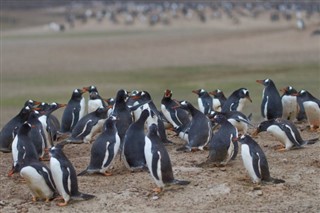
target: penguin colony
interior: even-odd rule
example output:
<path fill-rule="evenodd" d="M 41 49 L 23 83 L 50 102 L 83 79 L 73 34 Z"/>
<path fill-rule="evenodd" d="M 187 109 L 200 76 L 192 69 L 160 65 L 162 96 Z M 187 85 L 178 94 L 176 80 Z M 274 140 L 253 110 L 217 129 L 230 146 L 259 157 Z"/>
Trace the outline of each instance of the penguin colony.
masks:
<path fill-rule="evenodd" d="M 129 171 L 148 171 L 157 186 L 153 191 L 160 194 L 168 185 L 188 185 L 190 181 L 175 179 L 170 158 L 166 145 L 173 144 L 167 137 L 166 131 L 173 131 L 186 143 L 176 151 L 190 152 L 208 150 L 208 156 L 205 164 L 216 166 L 224 166 L 236 158 L 240 149 L 244 167 L 253 182 L 258 184 L 266 182 L 281 183 L 286 181 L 271 177 L 267 157 L 254 138 L 258 134 L 263 131 L 270 132 L 282 145 L 280 151 L 285 151 L 302 148 L 306 145 L 315 143 L 319 139 L 303 140 L 295 122 L 307 122 L 309 131 L 320 131 L 320 100 L 305 90 L 296 91 L 291 85 L 282 89 L 281 97 L 272 79 L 256 80 L 256 82 L 263 85 L 261 108 L 261 114 L 264 119 L 252 134 L 248 134 L 248 126 L 253 126 L 250 122 L 251 115 L 247 116 L 241 112 L 251 101 L 248 89 L 244 88 L 237 89 L 227 98 L 220 89 L 209 92 L 203 89 L 192 90 L 198 97 L 198 107 L 193 106 L 189 101 L 183 100 L 179 101 L 172 98 L 173 91 L 166 89 L 162 99 L 159 111 L 147 91 L 133 91 L 129 92 L 123 89 L 118 90 L 115 98 L 103 99 L 95 86 L 84 87 L 73 91 L 68 104 L 59 104 L 54 102 L 50 104 L 29 100 L 25 102 L 20 112 L 2 128 L 0 136 L 0 151 L 6 153 L 12 153 L 12 166 L 8 176 L 18 173 L 26 182 L 31 191 L 33 201 L 41 199 L 47 202 L 54 199 L 62 200 L 56 204 L 63 207 L 68 204 L 70 200 L 88 200 L 94 198 L 94 195 L 82 193 L 78 188 L 78 181 L 81 181 L 81 175 L 97 173 L 107 176 L 112 175 L 109 170 L 118 155 Z M 73 164 L 63 150 L 64 145 L 92 143 L 89 165 L 77 174 Z M 65 108 L 60 122 L 52 113 L 60 108 Z M 86 105 L 83 94 L 89 92 L 89 99 Z M 42 161 L 46 159 L 50 161 L 48 166 Z"/>

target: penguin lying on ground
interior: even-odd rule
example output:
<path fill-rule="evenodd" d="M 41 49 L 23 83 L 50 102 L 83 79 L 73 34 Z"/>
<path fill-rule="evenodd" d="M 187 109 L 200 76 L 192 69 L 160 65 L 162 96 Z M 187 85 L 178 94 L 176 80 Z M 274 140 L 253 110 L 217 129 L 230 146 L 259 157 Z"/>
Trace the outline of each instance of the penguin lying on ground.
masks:
<path fill-rule="evenodd" d="M 36 161 L 32 161 L 34 162 L 29 163 L 23 167 L 20 171 L 20 175 L 25 181 L 32 193 L 32 201 L 35 202 L 39 197 L 39 199 L 43 199 L 47 202 L 53 198 L 54 198 L 56 190 L 55 187 L 50 169 L 45 165 L 40 162 Z"/>
<path fill-rule="evenodd" d="M 94 195 L 86 194 L 82 193 L 78 191 L 78 184 L 76 172 L 72 164 L 68 159 L 63 152 L 63 147 L 67 142 L 61 142 L 50 149 L 49 154 L 50 152 L 50 167 L 52 174 L 53 179 L 57 190 L 62 197 L 62 198 L 65 201 L 57 204 L 59 206 L 66 206 L 70 199 L 79 200 L 87 200 L 91 199 L 95 197 Z"/>
<path fill-rule="evenodd" d="M 91 174 L 94 173 L 100 173 L 107 176 L 112 174 L 107 172 L 107 170 L 110 166 L 114 160 L 117 155 L 120 145 L 120 138 L 117 131 L 115 123 L 117 119 L 113 116 L 110 116 L 105 122 L 103 131 L 97 138 L 92 145 L 91 150 L 91 156 L 89 166 L 83 171 L 78 174 L 78 176 L 83 175 L 87 173 Z"/>
<path fill-rule="evenodd" d="M 270 175 L 267 159 L 263 151 L 260 147 L 257 142 L 252 139 L 249 135 L 244 135 L 240 137 L 239 141 L 241 144 L 241 154 L 243 163 L 253 183 L 260 183 L 261 181 L 266 182 L 272 182 L 276 184 L 285 182 L 284 180 L 272 178 Z"/>
<path fill-rule="evenodd" d="M 154 189 L 155 192 L 162 192 L 163 188 L 169 185 L 186 185 L 191 182 L 183 180 L 178 180 L 174 178 L 172 167 L 169 155 L 165 147 L 157 133 L 158 132 L 156 124 L 152 124 L 149 128 L 148 134 L 145 140 L 144 151 L 145 156 L 147 164 L 149 171 L 155 182 L 158 188 Z"/>
<path fill-rule="evenodd" d="M 284 146 L 284 148 L 278 150 L 280 151 L 289 150 L 293 148 L 300 148 L 307 144 L 311 144 L 318 140 L 318 138 L 307 141 L 303 140 L 300 134 L 300 133 L 296 127 L 291 121 L 278 118 L 280 119 L 273 119 L 261 122 L 257 129 L 256 130 L 253 134 L 253 135 L 257 135 L 259 133 L 263 131 L 267 131 L 273 134 Z"/>

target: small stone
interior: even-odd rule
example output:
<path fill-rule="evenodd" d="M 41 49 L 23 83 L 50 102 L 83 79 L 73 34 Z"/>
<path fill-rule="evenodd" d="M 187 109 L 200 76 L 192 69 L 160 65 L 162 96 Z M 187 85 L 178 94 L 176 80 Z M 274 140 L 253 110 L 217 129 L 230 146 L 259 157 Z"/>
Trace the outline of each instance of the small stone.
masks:
<path fill-rule="evenodd" d="M 6 204 L 6 202 L 2 200 L 0 202 L 0 206 L 5 206 Z"/>
<path fill-rule="evenodd" d="M 158 200 L 159 198 L 159 196 L 154 196 L 153 195 L 152 200 Z"/>
<path fill-rule="evenodd" d="M 220 170 L 222 171 L 226 171 L 226 168 L 225 167 L 221 167 Z"/>
<path fill-rule="evenodd" d="M 260 196 L 264 195 L 263 194 L 262 190 L 258 190 L 260 191 L 257 191 L 257 195 Z"/>
<path fill-rule="evenodd" d="M 282 160 L 284 162 L 282 163 L 287 163 L 288 161 L 286 158 Z"/>

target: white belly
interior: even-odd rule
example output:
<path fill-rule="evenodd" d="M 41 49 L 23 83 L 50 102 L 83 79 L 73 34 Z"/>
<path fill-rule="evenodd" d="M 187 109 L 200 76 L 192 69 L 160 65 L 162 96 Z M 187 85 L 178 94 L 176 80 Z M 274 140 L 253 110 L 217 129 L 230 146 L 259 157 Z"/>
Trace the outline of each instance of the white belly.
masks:
<path fill-rule="evenodd" d="M 303 103 L 303 107 L 304 106 L 307 118 L 308 121 L 311 127 L 319 127 L 320 125 L 320 109 L 318 105 L 315 102 L 307 101 Z"/>
<path fill-rule="evenodd" d="M 67 203 L 70 199 L 70 195 L 65 191 L 63 184 L 63 176 L 62 171 L 60 165 L 60 163 L 56 158 L 52 157 L 50 159 L 50 167 L 55 185 L 56 185 L 56 188 L 59 193 L 64 199 Z M 71 191 L 71 187 L 70 176 L 69 174 L 68 181 L 68 187 L 70 193 Z"/>
<path fill-rule="evenodd" d="M 281 100 L 282 102 L 283 109 L 283 113 L 282 118 L 285 119 L 294 120 L 296 118 L 297 110 L 297 105 L 296 96 L 283 96 Z"/>
<path fill-rule="evenodd" d="M 96 111 L 99 107 L 103 107 L 100 99 L 96 99 L 94 100 L 89 100 L 88 103 L 88 113 L 90 113 Z"/>
<path fill-rule="evenodd" d="M 286 149 L 290 149 L 293 145 L 293 144 L 288 138 L 285 132 L 281 130 L 278 126 L 274 125 L 270 125 L 272 126 L 268 127 L 267 131 L 271 133 L 284 145 Z"/>
<path fill-rule="evenodd" d="M 255 173 L 253 166 L 252 157 L 251 157 L 248 145 L 244 144 L 242 144 L 241 147 L 241 154 L 244 165 L 244 166 L 246 169 L 254 184 L 255 183 L 260 183 L 261 181 L 261 180 Z"/>

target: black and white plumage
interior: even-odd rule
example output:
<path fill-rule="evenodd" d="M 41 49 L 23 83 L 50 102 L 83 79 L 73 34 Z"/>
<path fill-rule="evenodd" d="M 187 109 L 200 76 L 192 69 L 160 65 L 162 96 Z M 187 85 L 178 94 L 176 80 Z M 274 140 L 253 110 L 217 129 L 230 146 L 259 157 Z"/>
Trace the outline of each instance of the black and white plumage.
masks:
<path fill-rule="evenodd" d="M 283 92 L 281 99 L 283 109 L 282 118 L 285 119 L 293 121 L 297 117 L 297 113 L 298 107 L 296 94 L 298 93 L 296 89 L 291 86 L 287 86 L 287 87 L 281 89 L 280 91 Z"/>
<path fill-rule="evenodd" d="M 117 119 L 113 116 L 110 116 L 106 121 L 104 125 L 103 131 L 97 138 L 92 145 L 91 150 L 91 156 L 89 166 L 85 170 L 78 174 L 78 176 L 88 173 L 90 174 L 95 173 L 100 173 L 107 176 L 112 174 L 107 172 L 108 168 L 112 165 L 112 163 L 117 155 L 120 145 L 120 138 L 117 131 L 116 127 L 116 123 Z"/>
<path fill-rule="evenodd" d="M 50 169 L 47 166 L 40 162 L 36 161 L 29 163 L 23 167 L 20 171 L 20 175 L 26 182 L 26 183 L 31 191 L 32 195 L 32 200 L 33 202 L 37 201 L 38 198 L 43 199 L 47 202 L 53 198 L 54 198 L 56 190 L 55 187 Z"/>
<path fill-rule="evenodd" d="M 310 126 L 311 130 L 319 130 L 320 126 L 320 100 L 316 98 L 309 92 L 305 90 L 300 90 L 297 96 L 297 99 L 299 106 L 303 105 L 304 110 L 306 114 L 307 119 Z"/>
<path fill-rule="evenodd" d="M 256 82 L 261 84 L 264 85 L 262 96 L 261 111 L 262 117 L 268 120 L 268 119 L 281 118 L 282 116 L 283 109 L 280 95 L 274 83 L 271 79 L 267 79 L 263 80 L 256 80 Z"/>
<path fill-rule="evenodd" d="M 86 200 L 94 198 L 96 196 L 92 195 L 86 194 L 79 192 L 78 187 L 78 182 L 76 172 L 72 164 L 66 156 L 62 150 L 65 142 L 61 142 L 50 149 L 49 154 L 50 152 L 50 167 L 53 179 L 57 190 L 64 200 L 65 201 L 56 205 L 63 206 L 67 205 L 70 199 L 80 200 Z"/>
<path fill-rule="evenodd" d="M 212 98 L 206 90 L 202 89 L 197 89 L 199 90 L 193 90 L 192 92 L 198 95 L 198 99 L 197 99 L 199 110 L 206 115 L 208 115 L 213 109 L 213 102 Z"/>
<path fill-rule="evenodd" d="M 90 113 L 102 107 L 102 108 L 106 108 L 107 106 L 104 100 L 100 95 L 98 91 L 97 87 L 92 85 L 92 86 L 87 87 L 83 87 L 83 90 L 85 90 L 89 92 L 88 109 L 88 113 Z"/>
<path fill-rule="evenodd" d="M 219 166 L 220 165 L 226 165 L 231 159 L 235 159 L 237 155 L 238 151 L 238 142 L 237 144 L 238 136 L 238 132 L 236 128 L 232 125 L 222 113 L 217 113 L 213 118 L 214 122 L 218 123 L 220 126 L 219 131 L 215 132 L 210 141 L 209 146 L 209 155 L 207 161 L 209 163 L 213 163 Z"/>
<path fill-rule="evenodd" d="M 190 103 L 186 101 L 181 101 L 178 107 L 189 111 L 192 117 L 192 119 L 188 128 L 188 139 L 187 143 L 184 147 L 177 149 L 180 150 L 185 150 L 189 151 L 198 149 L 201 150 L 208 144 L 212 136 L 212 129 L 211 122 L 208 117 L 197 109 Z"/>
<path fill-rule="evenodd" d="M 286 182 L 284 180 L 272 178 L 270 175 L 268 162 L 266 157 L 263 151 L 256 141 L 255 141 L 248 135 L 242 135 L 239 140 L 241 144 L 241 153 L 242 159 L 244 166 L 248 173 L 253 183 L 260 183 L 261 181 L 277 183 L 282 183 Z"/>
<path fill-rule="evenodd" d="M 29 115 L 31 112 L 33 107 L 41 103 L 36 101 L 31 100 L 27 100 L 24 105 L 24 106 L 16 116 L 12 118 L 9 122 L 4 125 L 0 133 L 0 151 L 6 153 L 11 152 L 11 146 L 15 136 L 16 136 L 18 130 L 23 123 L 28 120 Z"/>
<path fill-rule="evenodd" d="M 125 165 L 128 169 L 132 171 L 139 170 L 146 168 L 146 162 L 144 154 L 144 149 L 146 137 L 145 135 L 144 128 L 145 123 L 149 115 L 149 111 L 148 110 L 144 110 L 138 120 L 131 124 L 126 132 L 124 139 L 123 146 L 122 154 L 124 161 Z"/>
<path fill-rule="evenodd" d="M 222 107 L 227 99 L 224 94 L 222 90 L 218 89 L 215 90 L 208 93 L 212 95 L 213 95 L 212 102 L 213 102 L 212 107 L 214 111 L 216 111 L 220 112 L 222 109 Z"/>
<path fill-rule="evenodd" d="M 222 106 L 222 112 L 233 111 L 242 111 L 244 107 L 247 102 L 248 101 L 252 102 L 251 98 L 250 97 L 248 89 L 244 88 L 240 88 L 236 90 L 230 95 Z"/>
<path fill-rule="evenodd" d="M 159 192 L 166 186 L 171 184 L 180 185 L 186 185 L 190 183 L 189 181 L 178 180 L 174 178 L 171 162 L 169 155 L 161 139 L 158 135 L 157 126 L 153 123 L 149 128 L 147 136 L 145 140 L 144 151 L 145 156 L 147 165 L 151 175 L 155 182 L 158 187 L 155 191 Z"/>
<path fill-rule="evenodd" d="M 107 115 L 108 109 L 104 108 L 98 108 L 97 110 L 86 115 L 81 119 L 79 120 L 73 129 L 71 135 L 67 140 L 67 142 L 74 143 L 90 143 L 95 135 L 95 134 L 101 130 L 104 123 L 107 118 Z"/>
<path fill-rule="evenodd" d="M 60 133 L 70 133 L 73 129 L 77 123 L 85 114 L 85 98 L 81 95 L 86 92 L 86 90 L 76 89 L 75 89 L 72 94 L 71 99 L 69 100 L 67 105 L 63 113 L 61 121 L 61 126 Z"/>

